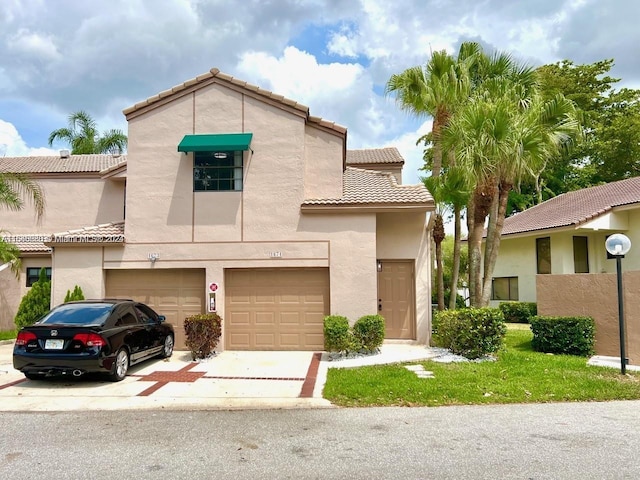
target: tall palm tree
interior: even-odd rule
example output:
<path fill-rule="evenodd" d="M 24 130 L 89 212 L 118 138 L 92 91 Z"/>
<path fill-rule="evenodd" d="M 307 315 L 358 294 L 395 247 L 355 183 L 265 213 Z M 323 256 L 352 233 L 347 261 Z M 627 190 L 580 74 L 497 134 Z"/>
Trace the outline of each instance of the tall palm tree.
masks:
<path fill-rule="evenodd" d="M 68 127 L 57 129 L 50 134 L 48 142 L 51 147 L 55 140 L 60 140 L 68 142 L 71 147 L 71 154 L 84 154 L 117 153 L 123 152 L 126 148 L 127 144 L 127 137 L 121 130 L 113 129 L 104 132 L 102 136 L 99 134 L 96 123 L 90 115 L 83 111 L 73 112 L 69 117 L 69 122 Z"/>
<path fill-rule="evenodd" d="M 14 211 L 21 210 L 25 205 L 25 200 L 33 205 L 37 219 L 39 222 L 44 213 L 45 203 L 43 188 L 35 181 L 23 175 L 9 172 L 0 172 L 0 210 L 5 209 Z M 0 237 L 0 266 L 9 263 L 13 272 L 18 276 L 20 271 L 20 250 L 14 245 Z"/>
<path fill-rule="evenodd" d="M 559 95 L 550 101 L 543 101 L 534 88 L 514 80 L 518 75 L 489 78 L 466 105 L 452 119 L 445 135 L 445 145 L 453 149 L 459 162 L 473 177 L 476 185 L 469 209 L 470 222 L 469 240 L 470 297 L 473 306 L 486 306 L 490 298 L 492 274 L 497 257 L 506 210 L 508 194 L 521 178 L 536 174 L 547 159 L 580 134 L 580 127 L 577 121 L 573 103 Z M 489 221 L 486 230 L 484 259 L 482 255 L 482 242 L 487 216 Z"/>

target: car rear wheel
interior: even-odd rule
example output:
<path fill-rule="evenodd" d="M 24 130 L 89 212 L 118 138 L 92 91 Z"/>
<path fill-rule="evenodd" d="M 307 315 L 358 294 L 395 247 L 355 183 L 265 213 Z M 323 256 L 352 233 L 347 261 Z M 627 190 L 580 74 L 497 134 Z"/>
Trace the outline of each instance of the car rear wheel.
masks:
<path fill-rule="evenodd" d="M 163 358 L 167 358 L 171 357 L 173 352 L 174 346 L 174 339 L 172 335 L 167 335 L 165 338 L 162 351 L 160 356 Z"/>
<path fill-rule="evenodd" d="M 116 382 L 123 380 L 126 376 L 128 370 L 129 364 L 129 357 L 128 352 L 124 349 L 120 349 L 117 353 L 113 368 L 113 371 L 109 378 L 113 381 Z"/>

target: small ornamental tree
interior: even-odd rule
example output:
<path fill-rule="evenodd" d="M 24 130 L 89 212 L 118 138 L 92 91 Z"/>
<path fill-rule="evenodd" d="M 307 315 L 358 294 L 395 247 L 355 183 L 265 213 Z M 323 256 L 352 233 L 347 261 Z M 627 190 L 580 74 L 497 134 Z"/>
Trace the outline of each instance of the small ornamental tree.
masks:
<path fill-rule="evenodd" d="M 46 273 L 46 268 L 41 268 L 38 281 L 34 283 L 28 293 L 22 299 L 15 318 L 15 323 L 18 329 L 27 326 L 32 325 L 46 313 L 50 310 L 51 300 L 51 283 L 48 279 Z"/>
<path fill-rule="evenodd" d="M 67 290 L 66 297 L 65 295 L 64 303 L 75 301 L 84 300 L 85 298 L 82 289 L 77 285 L 76 284 L 73 291 Z"/>

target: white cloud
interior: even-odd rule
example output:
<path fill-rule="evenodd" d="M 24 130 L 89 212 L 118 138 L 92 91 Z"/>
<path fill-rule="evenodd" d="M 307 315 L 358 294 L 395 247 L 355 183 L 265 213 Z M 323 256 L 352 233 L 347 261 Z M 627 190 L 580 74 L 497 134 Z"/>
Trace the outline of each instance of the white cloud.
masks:
<path fill-rule="evenodd" d="M 23 55 L 31 56 L 34 60 L 56 60 L 61 56 L 51 35 L 44 35 L 37 33 L 33 33 L 26 29 L 20 29 L 17 33 L 10 37 L 7 43 L 9 49 Z"/>
<path fill-rule="evenodd" d="M 0 157 L 27 156 L 39 156 L 56 155 L 58 152 L 54 150 L 40 147 L 38 148 L 32 148 L 28 147 L 13 124 L 0 119 Z"/>

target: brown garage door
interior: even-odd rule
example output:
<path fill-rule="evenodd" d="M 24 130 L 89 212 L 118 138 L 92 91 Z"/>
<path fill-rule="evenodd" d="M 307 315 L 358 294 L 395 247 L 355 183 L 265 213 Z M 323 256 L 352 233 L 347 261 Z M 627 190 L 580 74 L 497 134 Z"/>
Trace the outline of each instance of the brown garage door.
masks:
<path fill-rule="evenodd" d="M 231 269 L 225 271 L 226 306 L 225 311 L 225 343 L 227 349 L 236 350 L 323 350 L 323 318 L 329 311 L 329 273 L 327 268 L 287 269 L 266 269 Z"/>
<path fill-rule="evenodd" d="M 176 349 L 186 349 L 183 322 L 186 316 L 204 313 L 205 277 L 205 271 L 201 269 L 154 269 L 152 270 L 107 270 L 106 275 L 106 296 L 113 298 L 130 298 L 145 303 L 151 307 L 158 313 L 166 316 L 168 322 L 174 326 L 176 337 Z"/>

